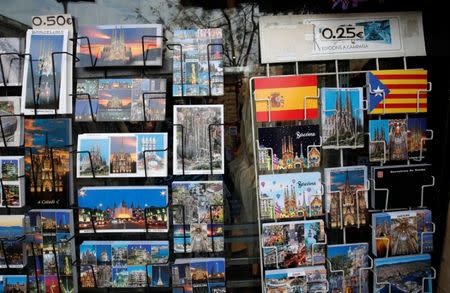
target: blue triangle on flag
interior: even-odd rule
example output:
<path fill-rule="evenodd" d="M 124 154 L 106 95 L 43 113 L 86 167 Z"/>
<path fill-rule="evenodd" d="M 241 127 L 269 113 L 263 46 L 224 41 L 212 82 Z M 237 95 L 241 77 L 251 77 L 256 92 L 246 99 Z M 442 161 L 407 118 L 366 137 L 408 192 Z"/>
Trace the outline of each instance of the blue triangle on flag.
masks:
<path fill-rule="evenodd" d="M 368 73 L 369 79 L 368 78 L 369 83 L 371 92 L 370 94 L 369 103 L 369 113 L 379 105 L 383 99 L 383 96 L 385 99 L 390 92 L 390 91 L 377 77 L 370 72 Z"/>

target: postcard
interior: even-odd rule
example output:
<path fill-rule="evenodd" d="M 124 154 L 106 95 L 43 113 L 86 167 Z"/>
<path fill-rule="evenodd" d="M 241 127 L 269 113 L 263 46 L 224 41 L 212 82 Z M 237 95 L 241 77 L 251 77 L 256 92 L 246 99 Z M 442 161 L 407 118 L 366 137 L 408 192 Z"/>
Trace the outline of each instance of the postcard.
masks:
<path fill-rule="evenodd" d="M 93 233 L 92 221 L 96 227 L 95 233 L 109 232 L 118 232 L 122 233 L 133 232 L 168 232 L 168 187 L 146 186 L 130 186 L 128 187 L 83 187 L 78 192 L 78 206 L 81 208 L 79 212 L 79 229 L 80 233 Z M 91 220 L 91 215 L 95 215 L 95 219 Z"/>
<path fill-rule="evenodd" d="M 27 192 L 30 197 L 30 203 L 40 206 L 66 207 L 71 203 L 72 186 L 71 171 L 72 157 L 70 153 L 70 149 L 72 137 L 71 124 L 71 120 L 67 118 L 60 118 L 56 119 L 25 119 L 25 145 L 26 149 L 25 164 L 25 168 L 27 180 Z"/>
<path fill-rule="evenodd" d="M 27 115 L 35 115 L 35 110 L 38 115 L 55 114 L 55 109 L 57 114 L 70 114 L 72 111 L 72 99 L 69 91 L 70 87 L 68 78 L 69 64 L 69 58 L 72 58 L 66 54 L 52 54 L 56 52 L 69 52 L 68 30 L 62 29 L 58 30 L 54 30 L 28 30 L 26 44 L 27 44 L 26 53 L 32 55 L 32 60 L 25 58 L 23 74 L 21 108 L 21 112 Z"/>
<path fill-rule="evenodd" d="M 327 255 L 330 262 L 330 270 L 337 272 L 330 272 L 329 278 L 330 290 L 332 292 L 352 292 L 369 293 L 369 287 L 368 270 L 360 270 L 363 268 L 369 268 L 369 259 L 368 255 L 369 245 L 368 243 L 359 243 L 355 244 L 329 245 L 327 247 Z"/>
<path fill-rule="evenodd" d="M 325 244 L 323 243 L 325 239 L 324 224 L 323 220 L 311 220 L 307 221 L 296 221 L 272 223 L 264 223 L 262 227 L 262 236 L 264 259 L 264 267 L 267 268 L 277 267 L 282 268 L 291 268 L 295 267 L 316 265 L 325 263 Z"/>
<path fill-rule="evenodd" d="M 145 65 L 150 66 L 162 66 L 162 56 L 163 32 L 162 25 L 158 24 L 123 24 L 121 25 L 79 26 L 77 35 L 89 38 L 90 49 L 86 40 L 78 40 L 77 56 L 82 60 L 76 64 L 80 67 L 92 67 L 91 58 L 93 59 L 94 65 L 99 67 L 116 66 L 143 66 L 144 62 L 143 53 L 146 60 Z M 146 37 L 143 41 L 141 36 L 156 36 L 154 37 Z M 145 51 L 143 52 L 142 45 Z"/>
<path fill-rule="evenodd" d="M 371 71 L 367 73 L 367 77 L 369 104 L 368 114 L 391 114 L 414 113 L 427 113 L 427 95 L 428 83 L 427 70 L 409 70 L 385 70 Z"/>
<path fill-rule="evenodd" d="M 11 54 L 2 56 L 1 60 L 3 68 L 3 72 L 4 73 L 0 72 L 0 86 L 5 86 L 4 81 L 6 82 L 6 86 L 21 86 L 22 68 L 23 62 L 19 55 L 15 55 Z M 20 38 L 6 37 L 8 38 L 0 38 L 0 54 L 7 53 L 15 53 L 19 54 L 23 52 L 22 49 L 22 43 Z"/>
<path fill-rule="evenodd" d="M 326 211 L 328 215 L 329 224 L 332 229 L 336 228 L 353 227 L 368 224 L 367 213 L 368 215 L 367 172 L 367 166 L 352 166 L 350 167 L 325 168 L 324 173 L 326 189 Z"/>
<path fill-rule="evenodd" d="M 224 94 L 223 69 L 223 48 L 222 29 L 218 28 L 213 28 L 209 29 L 174 30 L 173 41 L 177 45 L 173 46 L 173 96 L 221 96 Z"/>
<path fill-rule="evenodd" d="M 167 264 L 169 256 L 169 245 L 167 241 L 84 241 L 80 246 L 80 261 L 82 265 L 81 282 L 82 287 L 93 287 L 92 269 L 87 265 L 93 265 L 97 282 L 99 287 L 131 288 L 136 287 L 167 287 L 169 278 L 169 267 Z"/>
<path fill-rule="evenodd" d="M 224 174 L 224 126 L 223 105 L 174 105 L 173 147 L 173 174 L 175 175 L 188 174 L 186 175 L 203 174 L 220 174 Z M 183 132 L 184 140 L 182 137 Z"/>
<path fill-rule="evenodd" d="M 433 250 L 433 232 L 432 215 L 430 210 L 425 209 L 421 210 L 411 210 L 394 212 L 372 213 L 372 232 L 373 252 L 375 256 L 381 257 L 412 254 L 423 253 L 431 253 Z"/>
<path fill-rule="evenodd" d="M 98 121 L 129 121 L 131 116 L 131 97 L 132 79 L 99 79 L 98 102 L 99 106 L 97 115 Z"/>
<path fill-rule="evenodd" d="M 318 96 L 317 80 L 317 76 L 277 76 L 273 77 L 259 77 L 254 79 L 256 118 L 257 122 L 285 121 L 296 120 L 303 120 L 318 119 L 318 98 L 313 98 Z"/>
<path fill-rule="evenodd" d="M 408 158 L 413 159 L 417 158 L 418 160 L 422 160 L 427 150 L 424 139 L 427 138 L 427 118 L 408 118 L 407 121 L 408 135 L 407 133 L 408 143 Z"/>
<path fill-rule="evenodd" d="M 263 175 L 259 175 L 259 187 L 261 210 L 261 217 L 264 219 L 274 219 L 303 218 L 323 215 L 322 200 L 322 195 L 321 172 L 305 172 L 303 173 L 291 173 L 285 174 Z"/>
<path fill-rule="evenodd" d="M 89 178 L 93 177 L 93 172 L 96 177 L 163 177 L 167 176 L 167 157 L 168 150 L 167 133 L 131 133 L 123 134 L 101 133 L 90 133 L 78 135 L 77 178 Z"/>
<path fill-rule="evenodd" d="M 0 133 L 0 147 L 17 147 L 23 145 L 23 117 L 20 116 L 20 97 L 16 97 L 0 97 L 0 114 L 1 124 L 3 129 L 3 133 Z"/>
<path fill-rule="evenodd" d="M 5 293 L 24 293 L 28 292 L 27 289 L 27 284 L 28 280 L 27 275 L 0 275 L 0 292 Z"/>
<path fill-rule="evenodd" d="M 371 194 L 371 206 L 375 209 L 386 209 L 405 208 L 405 201 L 398 194 L 408 194 L 408 205 L 413 207 L 422 205 L 422 186 L 429 185 L 433 182 L 432 177 L 431 164 L 415 164 L 411 165 L 371 166 L 372 189 Z M 428 199 L 427 194 L 428 189 L 424 189 L 424 203 Z M 386 203 L 387 196 L 386 191 L 382 189 L 389 189 L 389 194 L 388 203 Z M 406 182 L 409 184 L 398 184 L 398 182 Z"/>
<path fill-rule="evenodd" d="M 172 184 L 172 199 L 173 213 L 174 235 L 174 253 L 207 252 L 214 252 L 223 251 L 224 247 L 224 224 L 223 181 L 174 181 Z"/>
<path fill-rule="evenodd" d="M 74 115 L 75 121 L 82 122 L 88 122 L 92 121 L 92 116 L 96 120 L 99 105 L 98 104 L 98 95 L 99 79 L 78 79 L 77 82 L 76 92 L 77 94 L 75 102 L 75 113 Z M 86 95 L 88 93 L 89 97 Z M 90 101 L 88 100 L 90 96 Z"/>
<path fill-rule="evenodd" d="M 1 200 L 0 201 L 0 207 L 6 207 L 10 208 L 23 207 L 25 203 L 25 178 L 23 177 L 25 173 L 24 160 L 24 156 L 0 156 L 1 180 L 3 186 L 0 189 Z"/>
<path fill-rule="evenodd" d="M 75 258 L 75 244 L 72 238 L 74 232 L 73 211 L 69 209 L 33 209 L 28 212 L 25 217 L 25 232 L 27 239 L 27 251 L 28 261 L 36 265 L 36 270 L 41 278 L 39 282 L 41 286 L 45 285 L 44 292 L 50 292 L 58 286 L 58 274 L 61 279 L 61 285 L 63 292 L 77 292 L 77 282 L 73 281 L 77 279 L 77 270 L 72 269 L 72 264 Z M 30 279 L 34 279 L 35 270 L 32 270 L 29 276 Z M 34 257 L 31 249 L 34 248 Z M 33 243 L 32 247 L 29 243 Z"/>
<path fill-rule="evenodd" d="M 294 268 L 271 270 L 265 270 L 265 284 L 267 289 L 267 293 L 290 292 L 314 292 L 321 291 L 325 292 L 328 290 L 327 285 L 327 271 L 324 265 L 319 266 L 303 267 Z"/>
<path fill-rule="evenodd" d="M 364 148 L 364 125 L 363 88 L 321 88 L 322 108 L 322 128 L 323 148 Z"/>
<path fill-rule="evenodd" d="M 192 258 L 190 259 L 176 259 L 172 267 L 172 292 L 186 292 L 190 293 L 199 292 L 225 292 L 221 289 L 225 288 L 225 258 Z"/>
<path fill-rule="evenodd" d="M 0 215 L 0 237 L 2 240 L 0 244 L 0 268 L 22 268 L 26 264 L 26 260 L 24 252 L 24 248 L 23 240 L 17 240 L 24 235 L 24 215 Z"/>
<path fill-rule="evenodd" d="M 276 170 L 305 169 L 320 167 L 321 155 L 319 149 L 320 142 L 319 125 L 305 125 L 303 126 L 292 126 L 278 127 L 258 128 L 259 148 L 259 168 L 262 170 Z"/>
<path fill-rule="evenodd" d="M 378 258 L 374 259 L 374 270 L 376 274 L 374 282 L 374 292 L 377 293 L 400 292 L 433 292 L 431 279 L 423 279 L 427 277 L 429 278 L 432 276 L 431 265 L 431 256 L 427 254 L 418 254 L 420 255 L 402 256 L 383 258 Z"/>

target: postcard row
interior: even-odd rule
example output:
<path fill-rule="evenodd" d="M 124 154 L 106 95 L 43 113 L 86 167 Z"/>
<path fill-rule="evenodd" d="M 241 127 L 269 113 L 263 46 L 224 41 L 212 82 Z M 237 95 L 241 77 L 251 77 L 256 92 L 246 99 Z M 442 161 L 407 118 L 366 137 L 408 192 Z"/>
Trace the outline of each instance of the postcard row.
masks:
<path fill-rule="evenodd" d="M 106 122 L 111 121 L 164 121 L 166 118 L 166 79 L 117 79 L 83 79 L 77 81 L 77 98 L 75 104 L 75 121 L 83 122 L 90 121 Z"/>
<path fill-rule="evenodd" d="M 299 120 L 311 120 L 318 119 L 320 113 L 324 129 L 325 141 L 330 140 L 331 144 L 338 145 L 359 145 L 364 137 L 357 133 L 363 126 L 364 113 L 380 115 L 385 114 L 427 113 L 427 94 L 429 87 L 427 70 L 406 69 L 404 70 L 383 70 L 369 71 L 366 75 L 366 84 L 362 87 L 348 88 L 322 88 L 318 90 L 317 76 L 313 75 L 303 76 L 287 76 L 259 77 L 255 78 L 253 83 L 256 112 L 256 122 L 261 122 Z M 366 100 L 363 99 L 364 92 L 363 87 L 366 87 Z M 319 99 L 321 103 L 321 114 L 319 110 Z"/>
<path fill-rule="evenodd" d="M 357 134 L 361 138 L 357 140 L 347 138 L 356 136 L 340 136 L 336 142 L 336 135 L 329 132 L 336 130 L 334 123 L 327 126 L 322 123 L 322 137 L 319 131 L 319 124 L 297 126 L 265 127 L 258 128 L 258 143 L 259 167 L 260 171 L 294 170 L 313 169 L 321 166 L 321 149 L 334 148 L 345 148 L 364 147 L 364 137 L 363 126 L 359 129 Z M 369 156 L 371 162 L 422 160 L 425 156 L 427 149 L 425 144 L 428 139 L 425 118 L 408 118 L 410 119 L 369 120 Z"/>
<path fill-rule="evenodd" d="M 262 219 L 294 219 L 316 217 L 326 215 L 330 228 L 356 227 L 368 225 L 369 192 L 371 196 L 370 206 L 375 209 L 382 209 L 405 208 L 400 195 L 407 191 L 409 196 L 409 203 L 410 207 L 423 206 L 426 198 L 426 187 L 432 187 L 433 179 L 429 163 L 416 165 L 378 166 L 371 167 L 370 182 L 366 166 L 355 166 L 331 168 L 324 168 L 324 179 L 320 172 L 310 172 L 294 173 L 259 175 L 258 186 Z M 399 187 L 397 182 L 411 182 L 405 187 Z"/>
<path fill-rule="evenodd" d="M 374 259 L 373 270 L 370 270 L 370 262 L 367 243 L 356 243 L 354 244 L 329 245 L 327 249 L 328 261 L 327 266 L 329 271 L 322 265 L 270 270 L 265 270 L 265 286 L 267 292 L 356 292 L 365 293 L 374 292 L 378 293 L 397 292 L 432 292 L 431 278 L 433 274 L 431 266 L 431 257 L 427 254 L 422 254 L 407 256 L 402 256 Z M 374 273 L 373 292 L 369 286 L 369 270 Z"/>

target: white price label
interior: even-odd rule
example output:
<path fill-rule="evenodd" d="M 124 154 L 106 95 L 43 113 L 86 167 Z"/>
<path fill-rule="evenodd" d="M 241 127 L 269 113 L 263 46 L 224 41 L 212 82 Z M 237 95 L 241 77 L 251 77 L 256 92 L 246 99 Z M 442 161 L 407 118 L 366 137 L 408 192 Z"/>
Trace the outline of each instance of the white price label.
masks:
<path fill-rule="evenodd" d="M 57 28 L 73 30 L 73 23 L 72 16 L 69 14 L 61 14 L 57 15 L 34 16 L 33 15 L 32 20 L 33 28 L 36 29 Z"/>
<path fill-rule="evenodd" d="M 334 26 L 326 27 L 319 27 L 318 31 L 320 39 L 326 41 L 334 41 L 363 40 L 365 39 L 364 28 L 363 26 L 344 25 L 346 26 L 340 26 L 332 27 Z"/>

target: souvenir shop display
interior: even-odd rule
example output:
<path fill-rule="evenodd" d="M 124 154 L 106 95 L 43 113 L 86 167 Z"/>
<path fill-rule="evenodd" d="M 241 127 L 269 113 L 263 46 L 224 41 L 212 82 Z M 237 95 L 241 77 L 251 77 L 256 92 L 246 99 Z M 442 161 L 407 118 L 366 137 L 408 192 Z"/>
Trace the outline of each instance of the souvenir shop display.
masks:
<path fill-rule="evenodd" d="M 0 188 L 1 199 L 0 202 L 0 207 L 9 207 L 7 208 L 16 207 L 20 207 L 24 206 L 25 202 L 25 186 L 24 169 L 25 171 L 24 162 L 24 156 L 0 156 L 1 180 L 2 188 Z"/>
<path fill-rule="evenodd" d="M 167 163 L 168 155 L 167 147 L 168 143 L 167 133 L 86 133 L 78 135 L 77 176 L 79 178 L 106 177 L 110 178 L 115 177 L 163 177 L 167 176 Z"/>
<path fill-rule="evenodd" d="M 185 97 L 194 96 L 220 96 L 224 95 L 223 54 L 223 48 L 222 29 L 218 28 L 210 29 L 199 29 L 175 30 L 173 36 L 173 97 L 181 96 Z"/>
<path fill-rule="evenodd" d="M 172 266 L 172 292 L 175 293 L 189 292 L 187 293 L 202 292 L 218 292 L 216 293 L 226 292 L 226 287 L 225 283 L 226 279 L 225 272 L 225 258 L 186 258 L 184 259 L 177 259 Z"/>
<path fill-rule="evenodd" d="M 307 125 L 303 126 L 294 126 L 258 128 L 259 146 L 259 168 L 262 170 L 278 170 L 301 169 L 310 169 L 319 167 L 321 160 L 319 147 L 320 145 L 319 125 Z"/>
<path fill-rule="evenodd" d="M 172 186 L 173 234 L 174 253 L 183 253 L 220 252 L 224 250 L 224 218 L 223 185 L 222 181 L 173 181 Z"/>
<path fill-rule="evenodd" d="M 0 139 L 0 147 L 18 147 L 23 145 L 23 123 L 24 123 L 23 119 L 20 115 L 20 97 L 13 96 L 11 97 L 0 97 L 0 116 L 2 128 L 2 136 Z"/>
<path fill-rule="evenodd" d="M 22 268 L 27 262 L 24 251 L 25 248 L 22 242 L 17 239 L 24 235 L 24 215 L 0 215 L 0 269 L 9 268 Z"/>
<path fill-rule="evenodd" d="M 167 186 L 129 186 L 127 187 L 83 187 L 78 191 L 79 221 L 79 232 L 84 233 L 121 232 L 119 233 L 136 232 L 168 232 L 168 190 Z M 95 216 L 95 220 L 90 218 Z"/>
<path fill-rule="evenodd" d="M 87 67 L 96 66 L 100 67 L 121 66 L 144 66 L 143 53 L 143 49 L 145 53 L 145 65 L 150 66 L 162 66 L 162 37 L 163 29 L 161 24 L 118 24 L 116 25 L 84 26 L 77 27 L 78 35 L 89 39 L 89 43 L 85 40 L 78 40 L 77 55 L 80 59 L 76 66 L 83 67 Z M 150 36 L 143 40 L 142 36 Z M 91 58 L 93 59 L 94 64 L 91 63 Z"/>
<path fill-rule="evenodd" d="M 21 86 L 23 60 L 22 62 L 20 58 L 19 59 L 17 54 L 19 54 L 24 50 L 22 49 L 23 43 L 20 38 L 10 37 L 5 38 L 0 38 L 0 54 L 9 54 L 1 57 L 2 66 L 3 73 L 0 69 L 0 86 Z"/>
<path fill-rule="evenodd" d="M 94 287 L 92 272 L 92 266 L 96 276 L 97 288 L 105 288 L 109 287 L 118 288 L 147 287 L 167 287 L 169 284 L 169 267 L 168 263 L 169 255 L 169 243 L 166 241 L 84 241 L 79 247 L 81 267 L 81 287 Z"/>
<path fill-rule="evenodd" d="M 266 219 L 277 219 L 302 218 L 319 216 L 323 215 L 322 197 L 321 172 L 306 172 L 302 173 L 296 173 L 265 175 L 259 175 L 260 202 L 261 206 L 261 218 Z"/>
<path fill-rule="evenodd" d="M 254 81 L 256 116 L 256 122 L 286 121 L 297 120 L 318 119 L 318 98 L 317 77 L 313 75 L 311 76 L 281 76 L 265 78 L 256 78 Z"/>

